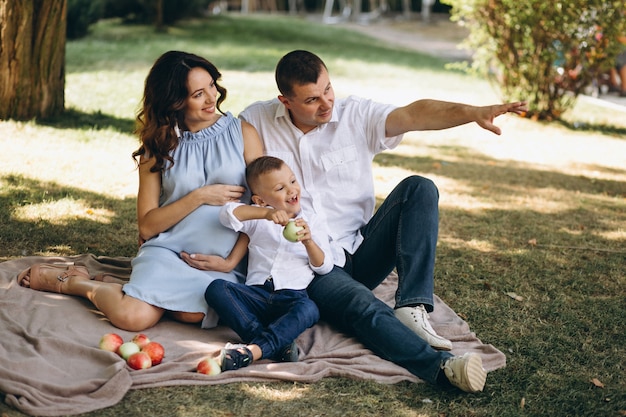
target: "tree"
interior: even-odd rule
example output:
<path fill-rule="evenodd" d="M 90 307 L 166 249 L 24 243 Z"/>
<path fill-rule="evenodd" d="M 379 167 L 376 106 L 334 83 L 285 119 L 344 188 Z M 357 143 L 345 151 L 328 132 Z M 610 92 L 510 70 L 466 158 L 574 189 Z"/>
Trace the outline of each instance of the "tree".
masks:
<path fill-rule="evenodd" d="M 626 33 L 626 19 L 624 15 L 626 0 L 557 0 L 553 1 L 537 0 L 442 0 L 452 6 L 452 19 L 467 25 L 470 31 L 466 46 L 475 51 L 472 68 L 496 81 L 500 87 L 505 101 L 525 99 L 529 101 L 529 117 L 546 120 L 557 119 L 574 104 L 577 96 L 612 65 L 620 48 L 617 37 Z"/>
<path fill-rule="evenodd" d="M 0 0 L 0 84 L 0 119 L 28 120 L 34 118 L 45 118 L 61 114 L 64 109 L 66 21 L 67 0 Z"/>

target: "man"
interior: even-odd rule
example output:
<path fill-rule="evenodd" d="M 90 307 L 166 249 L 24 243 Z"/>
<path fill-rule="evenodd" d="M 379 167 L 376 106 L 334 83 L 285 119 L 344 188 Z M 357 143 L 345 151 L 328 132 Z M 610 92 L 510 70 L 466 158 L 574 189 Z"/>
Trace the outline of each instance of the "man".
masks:
<path fill-rule="evenodd" d="M 320 58 L 307 51 L 293 51 L 284 56 L 276 67 L 276 81 L 280 94 L 277 99 L 251 104 L 240 114 L 240 118 L 252 124 L 263 139 L 267 154 L 281 158 L 292 168 L 302 186 L 302 196 L 329 227 L 336 267 L 328 274 L 316 277 L 306 290 L 320 308 L 321 318 L 354 336 L 379 356 L 402 366 L 420 378 L 434 384 L 453 385 L 468 393 L 482 391 L 486 377 L 480 356 L 472 353 L 457 357 L 449 353 L 451 342 L 436 334 L 428 321 L 428 312 L 433 310 L 434 268 L 438 229 L 438 192 L 431 180 L 417 176 L 406 178 L 393 190 L 374 214 L 375 200 L 371 160 L 376 154 L 397 146 L 407 131 L 444 129 L 473 122 L 499 135 L 501 130 L 492 123 L 495 117 L 508 112 L 520 113 L 526 110 L 523 102 L 482 107 L 432 100 L 420 100 L 399 108 L 356 97 L 336 100 L 326 66 Z M 375 297 L 371 291 L 396 267 L 399 279 L 394 310 Z M 193 266 L 201 267 L 201 256 Z"/>

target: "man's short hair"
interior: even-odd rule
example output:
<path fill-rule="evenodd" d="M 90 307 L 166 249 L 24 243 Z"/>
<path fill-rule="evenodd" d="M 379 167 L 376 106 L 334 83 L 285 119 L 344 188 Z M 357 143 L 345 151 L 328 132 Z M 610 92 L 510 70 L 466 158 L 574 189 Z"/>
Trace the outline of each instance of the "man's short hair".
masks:
<path fill-rule="evenodd" d="M 293 95 L 293 89 L 295 85 L 303 85 L 317 82 L 321 73 L 322 69 L 327 69 L 323 61 L 316 55 L 308 51 L 302 50 L 295 50 L 283 56 L 279 61 L 276 67 L 275 74 L 276 83 L 279 90 L 283 96 L 290 97 Z"/>

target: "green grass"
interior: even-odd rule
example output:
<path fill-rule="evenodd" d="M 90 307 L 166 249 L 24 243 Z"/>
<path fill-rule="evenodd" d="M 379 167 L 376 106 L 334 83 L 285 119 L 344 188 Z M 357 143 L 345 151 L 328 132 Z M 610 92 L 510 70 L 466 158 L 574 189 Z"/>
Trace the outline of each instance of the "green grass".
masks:
<path fill-rule="evenodd" d="M 475 395 L 441 391 L 425 384 L 386 385 L 332 377 L 310 385 L 295 383 L 256 383 L 132 390 L 114 407 L 86 414 L 91 417 L 130 415 L 179 416 L 291 415 L 296 416 L 626 416 L 626 276 L 626 112 L 582 100 L 563 123 L 545 124 L 510 116 L 497 119 L 504 132 L 500 138 L 471 125 L 443 131 L 407 134 L 400 148 L 375 158 L 375 183 L 380 200 L 404 176 L 415 173 L 434 179 L 440 189 L 440 232 L 436 272 L 436 293 L 466 320 L 482 341 L 493 345 L 507 355 L 507 367 L 489 374 L 485 392 Z M 24 122 L 0 121 L 0 261 L 28 255 L 72 255 L 90 252 L 96 255 L 133 256 L 136 250 L 135 197 L 138 177 L 130 154 L 138 144 L 131 132 L 145 77 L 154 59 L 168 49 L 182 49 L 209 57 L 220 69 L 229 95 L 224 107 L 236 115 L 247 103 L 276 96 L 272 72 L 278 58 L 293 48 L 313 49 L 327 62 L 337 95 L 356 94 L 400 105 L 422 97 L 487 104 L 499 100 L 487 82 L 447 69 L 443 60 L 387 45 L 337 26 L 325 26 L 299 18 L 222 16 L 182 23 L 165 33 L 154 33 L 151 27 L 124 26 L 113 20 L 97 24 L 88 38 L 67 43 L 66 114 L 53 120 Z M 0 404 L 2 416 L 23 415 Z M 592 377 L 604 383 L 604 389 L 593 385 Z M 509 297 L 508 292 L 522 296 L 521 302 Z"/>

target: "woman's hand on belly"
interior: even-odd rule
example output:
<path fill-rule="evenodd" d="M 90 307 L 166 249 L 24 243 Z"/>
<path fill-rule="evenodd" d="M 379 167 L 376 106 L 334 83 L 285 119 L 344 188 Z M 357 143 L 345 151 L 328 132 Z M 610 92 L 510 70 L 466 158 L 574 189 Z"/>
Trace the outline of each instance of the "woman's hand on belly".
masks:
<path fill-rule="evenodd" d="M 211 184 L 199 188 L 191 192 L 198 195 L 203 204 L 215 206 L 221 206 L 229 202 L 239 202 L 245 191 L 244 187 L 236 185 L 218 184 Z"/>
<path fill-rule="evenodd" d="M 181 258 L 190 266 L 199 270 L 223 272 L 227 273 L 232 271 L 236 265 L 231 265 L 232 262 L 229 261 L 220 256 L 215 255 L 195 254 L 190 254 L 186 252 L 181 252 L 180 254 Z"/>

